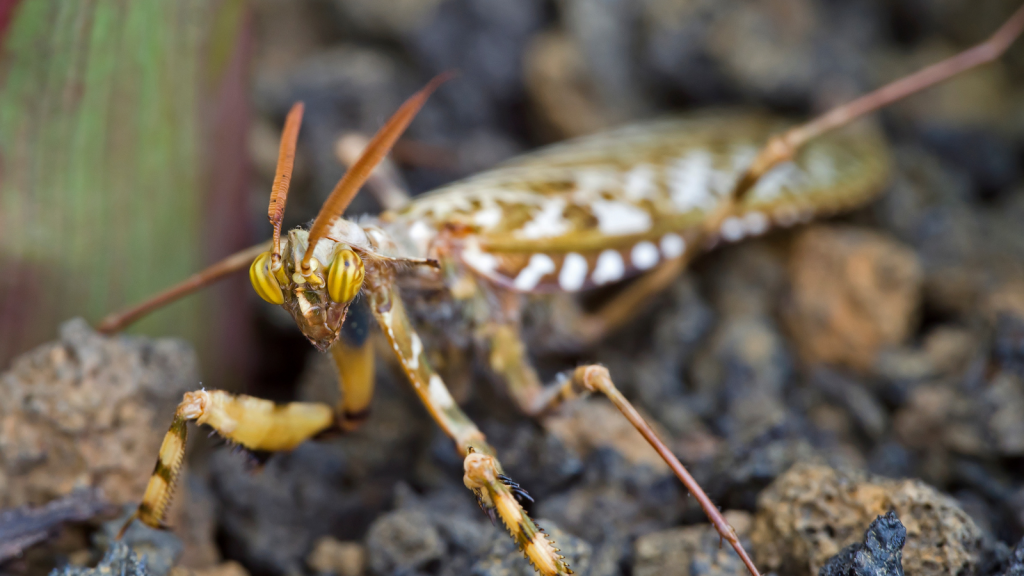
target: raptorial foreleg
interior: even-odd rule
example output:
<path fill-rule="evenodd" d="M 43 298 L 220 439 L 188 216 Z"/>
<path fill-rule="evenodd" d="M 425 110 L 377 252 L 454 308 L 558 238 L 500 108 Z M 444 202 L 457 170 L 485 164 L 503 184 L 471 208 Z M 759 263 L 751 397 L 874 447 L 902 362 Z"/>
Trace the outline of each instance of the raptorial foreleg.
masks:
<path fill-rule="evenodd" d="M 430 414 L 449 437 L 455 441 L 457 449 L 464 458 L 464 483 L 474 494 L 482 509 L 491 517 L 499 516 L 520 549 L 539 573 L 548 576 L 572 574 L 571 570 L 540 528 L 534 523 L 516 498 L 525 496 L 525 491 L 505 476 L 493 448 L 487 443 L 483 434 L 456 404 L 440 376 L 431 367 L 426 357 L 421 340 L 410 324 L 402 302 L 394 285 L 379 274 L 367 274 L 367 293 L 370 306 L 407 377 Z"/>
<path fill-rule="evenodd" d="M 165 518 L 182 468 L 187 436 L 187 422 L 191 420 L 201 425 L 208 425 L 226 440 L 252 451 L 288 451 L 333 426 L 335 422 L 333 410 L 325 404 L 296 402 L 279 405 L 267 400 L 219 391 L 186 392 L 176 411 L 170 427 L 163 440 L 155 467 L 138 508 L 121 529 L 118 539 L 136 519 L 153 528 L 165 528 Z"/>

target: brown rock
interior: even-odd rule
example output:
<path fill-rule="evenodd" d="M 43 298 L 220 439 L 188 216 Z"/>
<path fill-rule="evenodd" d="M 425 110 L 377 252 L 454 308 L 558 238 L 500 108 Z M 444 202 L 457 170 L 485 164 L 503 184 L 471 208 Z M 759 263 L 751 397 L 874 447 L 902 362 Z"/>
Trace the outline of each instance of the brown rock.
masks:
<path fill-rule="evenodd" d="M 712 576 L 744 575 L 748 573 L 743 563 L 729 546 L 720 546 L 720 536 L 711 525 L 697 525 L 650 533 L 639 537 L 635 544 L 635 562 L 633 570 L 634 576 L 689 576 L 693 574 Z M 752 519 L 748 513 L 739 511 L 725 512 L 727 520 L 744 540 L 749 532 Z"/>
<path fill-rule="evenodd" d="M 670 469 L 663 459 L 623 415 L 608 401 L 603 398 L 591 398 L 584 401 L 573 403 L 558 413 L 545 419 L 545 428 L 578 453 L 584 456 L 599 448 L 612 448 L 622 455 L 630 464 L 650 466 L 655 471 L 667 473 Z M 645 419 L 662 438 L 670 438 L 657 424 L 654 420 L 641 411 Z"/>
<path fill-rule="evenodd" d="M 169 576 L 249 576 L 248 571 L 239 563 L 235 561 L 227 561 L 217 565 L 199 569 L 192 569 L 181 566 L 177 566 L 171 569 Z"/>
<path fill-rule="evenodd" d="M 876 517 L 894 509 L 908 531 L 903 552 L 903 565 L 906 573 L 924 576 L 972 573 L 978 561 L 982 543 L 982 532 L 953 499 L 916 480 L 894 480 L 853 472 L 843 472 L 823 465 L 798 464 L 781 476 L 761 494 L 751 537 L 755 559 L 762 569 L 797 575 L 817 574 L 826 561 L 847 545 L 860 541 L 862 534 Z"/>
<path fill-rule="evenodd" d="M 611 122 L 611 112 L 600 102 L 584 57 L 579 46 L 566 34 L 551 32 L 536 35 L 524 55 L 524 77 L 530 101 L 543 128 L 555 140 L 592 133 L 608 126 Z"/>
<path fill-rule="evenodd" d="M 871 369 L 880 348 L 901 343 L 911 332 L 919 304 L 922 278 L 921 266 L 914 252 L 885 235 L 856 228 L 814 226 L 801 233 L 794 244 L 790 268 L 791 298 L 785 317 L 802 356 L 809 361 L 836 363 L 860 370 Z"/>
<path fill-rule="evenodd" d="M 95 333 L 80 319 L 63 324 L 59 341 L 43 345 L 15 360 L 11 370 L 0 376 L 0 472 L 0 509 L 28 504 L 37 505 L 70 493 L 75 487 L 101 487 L 111 503 L 120 504 L 139 499 L 145 487 L 168 423 L 184 391 L 198 387 L 196 357 L 183 343 L 171 340 L 146 341 L 141 339 L 105 338 Z"/>
<path fill-rule="evenodd" d="M 143 493 L 174 410 L 185 391 L 197 388 L 199 384 L 195 354 L 181 341 L 102 336 L 96 333 L 81 319 L 69 321 L 62 326 L 59 340 L 43 345 L 15 359 L 10 370 L 0 375 L 0 482 L 0 509 L 42 504 L 67 495 L 80 486 L 100 488 L 108 501 L 117 505 L 137 502 Z M 180 526 L 183 538 L 194 545 L 185 556 L 215 562 L 217 554 L 212 544 L 212 522 L 202 527 L 186 521 L 182 503 L 187 502 L 183 482 L 169 523 Z"/>
<path fill-rule="evenodd" d="M 325 536 L 316 542 L 313 550 L 307 559 L 307 565 L 314 570 L 321 573 L 331 573 L 340 576 L 360 576 L 365 572 L 366 564 L 366 550 L 362 545 L 356 542 L 342 542 L 330 536 Z"/>

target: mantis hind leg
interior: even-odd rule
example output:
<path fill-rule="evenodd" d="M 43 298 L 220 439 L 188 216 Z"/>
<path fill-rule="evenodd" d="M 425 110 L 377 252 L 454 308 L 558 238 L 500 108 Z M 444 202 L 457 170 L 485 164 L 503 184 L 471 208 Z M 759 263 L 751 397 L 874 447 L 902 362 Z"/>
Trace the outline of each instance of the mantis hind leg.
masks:
<path fill-rule="evenodd" d="M 729 542 L 753 576 L 758 576 L 758 571 L 742 546 L 736 533 L 696 481 L 640 414 L 615 386 L 608 370 L 601 365 L 585 365 L 562 377 L 553 385 L 543 387 L 526 354 L 526 348 L 518 335 L 518 328 L 512 324 L 490 324 L 485 330 L 490 344 L 489 364 L 491 368 L 508 382 L 511 395 L 527 414 L 538 417 L 558 407 L 561 403 L 597 392 L 606 396 L 654 449 L 696 499 L 722 538 Z"/>

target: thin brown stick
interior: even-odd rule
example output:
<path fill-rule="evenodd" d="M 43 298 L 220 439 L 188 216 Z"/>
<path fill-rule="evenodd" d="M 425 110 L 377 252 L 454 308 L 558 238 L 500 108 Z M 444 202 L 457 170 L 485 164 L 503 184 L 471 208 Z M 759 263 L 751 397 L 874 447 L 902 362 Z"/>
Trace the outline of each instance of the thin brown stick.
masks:
<path fill-rule="evenodd" d="M 453 74 L 449 72 L 436 76 L 422 89 L 406 100 L 398 110 L 374 136 L 370 141 L 361 157 L 355 162 L 338 183 L 322 207 L 309 231 L 308 246 L 301 263 L 301 272 L 305 277 L 311 273 L 310 264 L 315 246 L 327 233 L 333 223 L 344 211 L 375 168 L 393 146 L 434 90 L 441 84 L 451 78 Z"/>
<path fill-rule="evenodd" d="M 572 377 L 572 384 L 589 392 L 601 392 L 611 401 L 659 454 L 698 502 L 711 522 L 722 538 L 729 542 L 741 559 L 752 576 L 760 576 L 758 570 L 740 542 L 738 535 L 697 482 L 631 404 L 614 385 L 607 368 L 597 365 L 577 367 Z"/>
<path fill-rule="evenodd" d="M 108 334 L 120 331 L 149 313 L 217 281 L 231 273 L 248 267 L 257 256 L 270 248 L 272 241 L 269 240 L 235 253 L 215 264 L 191 276 L 187 279 L 132 307 L 122 311 L 110 314 L 101 321 L 97 328 L 99 332 Z"/>
<path fill-rule="evenodd" d="M 763 175 L 777 164 L 790 160 L 800 148 L 810 140 L 832 130 L 843 126 L 864 115 L 950 78 L 967 70 L 992 61 L 1000 57 L 1024 30 L 1024 6 L 1021 6 L 989 39 L 956 55 L 893 82 L 843 105 L 838 106 L 810 121 L 771 138 L 738 182 L 732 193 L 733 202 L 740 202 Z"/>
<path fill-rule="evenodd" d="M 281 266 L 280 243 L 281 228 L 293 169 L 298 135 L 304 111 L 304 104 L 299 102 L 294 104 L 287 116 L 282 134 L 279 151 L 279 156 L 268 209 L 268 218 L 273 228 L 273 232 L 271 260 L 271 269 L 278 270 Z"/>

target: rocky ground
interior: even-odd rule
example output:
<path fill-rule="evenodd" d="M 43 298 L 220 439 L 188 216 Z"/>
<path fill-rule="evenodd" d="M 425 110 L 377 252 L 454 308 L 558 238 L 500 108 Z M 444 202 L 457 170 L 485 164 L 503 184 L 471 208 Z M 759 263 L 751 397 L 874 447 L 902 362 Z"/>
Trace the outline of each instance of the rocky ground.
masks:
<path fill-rule="evenodd" d="M 657 423 L 675 451 L 728 516 L 761 569 L 782 574 L 1024 574 L 1024 409 L 1024 97 L 1024 51 L 1018 47 L 999 63 L 888 110 L 877 118 L 892 143 L 892 181 L 879 200 L 843 217 L 729 246 L 708 255 L 623 329 L 593 348 L 566 353 L 550 337 L 558 305 L 540 300 L 531 307 L 528 341 L 546 377 L 585 360 L 605 363 L 626 395 Z M 253 221 L 262 221 L 280 121 L 292 101 L 305 100 L 307 115 L 288 215 L 294 225 L 310 218 L 340 173 L 332 149 L 339 133 L 371 130 L 408 94 L 435 73 L 457 67 L 462 74 L 434 97 L 395 156 L 411 189 L 419 192 L 534 146 L 662 112 L 711 105 L 756 105 L 804 117 L 975 42 L 996 28 L 1017 1 L 959 2 L 769 0 L 520 1 L 458 0 L 262 0 L 253 4 L 256 28 L 251 151 L 262 180 L 254 185 Z M 212 576 L 320 574 L 485 575 L 533 573 L 506 536 L 481 513 L 461 483 L 461 461 L 392 367 L 382 364 L 371 420 L 356 433 L 275 456 L 255 475 L 246 459 L 193 433 L 189 471 L 167 534 L 134 527 L 125 540 L 135 551 L 109 544 L 127 505 L 140 496 L 175 403 L 183 391 L 199 387 L 195 356 L 184 342 L 102 337 L 71 321 L 57 340 L 20 358 L 0 378 L 0 510 L 0 573 L 35 574 L 104 562 L 97 573 L 135 573 L 144 554 L 147 573 Z M 532 510 L 580 575 L 744 574 L 743 566 L 715 535 L 691 497 L 601 399 L 576 404 L 545 428 L 519 415 L 484 373 L 470 371 L 457 395 L 497 448 L 507 471 L 537 499 Z M 331 366 L 302 342 L 290 322 L 260 306 L 263 354 L 247 391 L 277 398 L 318 398 L 334 387 Z M 367 196 L 356 211 L 377 209 Z"/>

